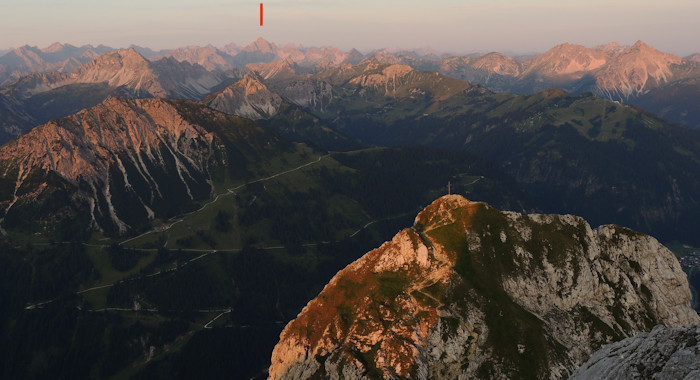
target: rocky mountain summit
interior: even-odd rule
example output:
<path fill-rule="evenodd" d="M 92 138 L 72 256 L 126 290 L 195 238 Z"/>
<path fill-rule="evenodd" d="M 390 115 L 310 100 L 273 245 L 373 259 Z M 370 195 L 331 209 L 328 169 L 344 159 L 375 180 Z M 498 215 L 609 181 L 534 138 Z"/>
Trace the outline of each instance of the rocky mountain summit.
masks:
<path fill-rule="evenodd" d="M 270 379 L 343 378 L 523 378 L 564 379 L 601 347 L 661 324 L 671 327 L 696 325 L 700 319 L 689 306 L 691 297 L 686 278 L 673 254 L 651 237 L 622 227 L 607 225 L 592 229 L 584 219 L 570 215 L 527 215 L 497 210 L 484 203 L 469 201 L 457 194 L 437 199 L 417 216 L 413 227 L 401 231 L 393 239 L 341 270 L 284 330 L 272 355 Z"/>
<path fill-rule="evenodd" d="M 690 327 L 666 328 L 659 324 L 650 333 L 640 333 L 634 336 L 609 345 L 597 352 L 582 366 L 576 371 L 570 379 L 574 380 L 593 379 L 609 380 L 616 379 L 679 379 L 690 380 L 700 378 L 700 326 Z"/>

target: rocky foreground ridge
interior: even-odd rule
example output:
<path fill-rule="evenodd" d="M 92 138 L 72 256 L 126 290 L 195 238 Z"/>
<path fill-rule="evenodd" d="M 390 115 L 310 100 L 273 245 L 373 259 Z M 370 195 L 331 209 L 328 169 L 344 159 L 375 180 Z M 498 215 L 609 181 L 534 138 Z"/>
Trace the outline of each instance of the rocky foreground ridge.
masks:
<path fill-rule="evenodd" d="M 524 378 L 565 379 L 602 346 L 651 329 L 658 324 L 672 327 L 696 325 L 700 319 L 689 306 L 691 297 L 686 278 L 673 254 L 651 237 L 622 227 L 608 225 L 594 229 L 582 218 L 569 215 L 525 215 L 497 210 L 484 203 L 471 202 L 460 196 L 450 195 L 437 200 L 418 215 L 413 226 L 400 232 L 392 239 L 339 272 L 284 330 L 272 355 L 270 379 L 343 378 Z"/>
<path fill-rule="evenodd" d="M 700 378 L 700 326 L 690 327 L 666 328 L 660 325 L 648 333 L 641 333 L 635 336 L 609 345 L 597 352 L 582 366 L 571 376 L 571 380 L 597 379 L 614 379 L 618 380 L 629 379 L 679 379 L 690 380 Z"/>

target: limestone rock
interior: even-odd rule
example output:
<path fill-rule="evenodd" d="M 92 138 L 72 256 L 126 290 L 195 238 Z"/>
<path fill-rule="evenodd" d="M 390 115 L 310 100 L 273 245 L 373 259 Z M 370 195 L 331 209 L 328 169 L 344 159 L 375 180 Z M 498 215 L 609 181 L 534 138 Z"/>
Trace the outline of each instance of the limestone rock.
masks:
<path fill-rule="evenodd" d="M 620 379 L 683 379 L 690 380 L 700 378 L 700 326 L 672 328 L 666 328 L 660 325 L 648 333 L 640 333 L 630 338 L 609 345 L 597 352 L 582 366 L 572 375 L 571 380 L 584 379 Z"/>
<path fill-rule="evenodd" d="M 270 379 L 341 378 L 517 378 L 564 379 L 601 347 L 662 324 L 671 327 L 696 325 L 700 319 L 690 307 L 690 294 L 686 278 L 673 254 L 651 237 L 622 227 L 604 225 L 594 230 L 581 218 L 569 215 L 525 215 L 497 210 L 483 203 L 473 202 L 451 194 L 437 200 L 418 215 L 413 227 L 400 232 L 392 239 L 339 272 L 284 330 L 272 355 Z"/>

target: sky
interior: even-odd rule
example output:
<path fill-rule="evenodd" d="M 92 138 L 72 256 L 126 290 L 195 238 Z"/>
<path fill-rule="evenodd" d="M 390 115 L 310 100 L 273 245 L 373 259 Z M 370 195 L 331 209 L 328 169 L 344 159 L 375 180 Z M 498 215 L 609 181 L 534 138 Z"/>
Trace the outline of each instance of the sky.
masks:
<path fill-rule="evenodd" d="M 222 46 L 232 42 L 243 46 L 260 37 L 279 44 L 291 43 L 306 46 L 333 46 L 346 50 L 354 47 L 362 51 L 388 47 L 406 49 L 430 47 L 442 52 L 461 53 L 496 51 L 513 54 L 542 52 L 563 42 L 593 46 L 610 42 L 629 44 L 642 40 L 660 50 L 680 55 L 686 55 L 700 51 L 700 0 L 355 0 L 264 0 L 264 26 L 259 25 L 259 1 L 225 0 L 2 0 L 0 19 L 0 49 L 30 45 L 44 48 L 54 42 L 70 43 L 74 45 L 103 44 L 117 48 L 134 44 L 155 49 L 172 48 L 189 45 L 208 45 Z"/>

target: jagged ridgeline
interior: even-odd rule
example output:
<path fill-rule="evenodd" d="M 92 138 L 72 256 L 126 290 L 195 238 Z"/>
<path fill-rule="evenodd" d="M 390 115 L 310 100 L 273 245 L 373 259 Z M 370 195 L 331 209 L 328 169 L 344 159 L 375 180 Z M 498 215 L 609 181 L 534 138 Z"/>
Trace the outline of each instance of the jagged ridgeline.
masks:
<path fill-rule="evenodd" d="M 340 378 L 445 378 L 502 378 L 565 379 L 603 345 L 652 329 L 657 323 L 672 327 L 695 325 L 700 318 L 689 306 L 691 296 L 686 278 L 673 254 L 651 237 L 622 227 L 607 225 L 594 229 L 582 218 L 569 215 L 528 215 L 500 211 L 482 202 L 471 202 L 460 196 L 450 195 L 438 199 L 418 215 L 412 228 L 401 231 L 393 239 L 341 270 L 284 330 L 272 356 L 271 379 Z"/>
<path fill-rule="evenodd" d="M 280 140 L 276 135 L 253 121 L 221 113 L 194 102 L 162 99 L 113 99 L 68 117 L 52 121 L 39 127 L 4 146 L 0 152 L 0 200 L 6 228 L 18 228 L 30 231 L 50 232 L 54 229 L 75 233 L 92 228 L 115 234 L 124 234 L 145 228 L 153 217 L 167 217 L 192 209 L 197 201 L 208 199 L 215 193 L 216 187 L 267 173 L 275 168 L 274 160 L 287 154 L 295 156 L 295 145 Z"/>

